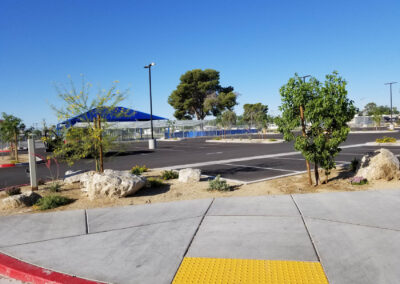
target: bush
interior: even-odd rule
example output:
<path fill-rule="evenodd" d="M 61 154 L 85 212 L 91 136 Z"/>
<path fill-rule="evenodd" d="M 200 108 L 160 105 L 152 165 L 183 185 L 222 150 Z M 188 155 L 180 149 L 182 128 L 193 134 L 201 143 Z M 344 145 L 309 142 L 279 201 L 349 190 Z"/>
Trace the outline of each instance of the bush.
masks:
<path fill-rule="evenodd" d="M 148 170 L 148 169 L 145 165 L 141 166 L 135 165 L 137 166 L 135 166 L 131 169 L 131 173 L 135 175 L 140 175 L 144 172 L 147 172 Z"/>
<path fill-rule="evenodd" d="M 274 142 L 278 140 L 273 138 L 272 139 L 268 139 L 269 141 Z"/>
<path fill-rule="evenodd" d="M 49 186 L 49 190 L 54 193 L 57 192 L 59 192 L 61 188 L 61 184 L 57 183 L 58 182 L 54 182 Z"/>
<path fill-rule="evenodd" d="M 163 186 L 164 184 L 162 180 L 158 178 L 150 177 L 148 177 L 146 183 L 146 187 L 151 188 Z"/>
<path fill-rule="evenodd" d="M 376 139 L 376 142 L 379 143 L 395 143 L 397 141 L 396 138 L 390 137 L 383 136 L 385 137 Z"/>
<path fill-rule="evenodd" d="M 214 137 L 213 140 L 221 140 L 223 138 L 219 137 Z"/>
<path fill-rule="evenodd" d="M 18 195 L 21 194 L 21 189 L 18 187 L 12 187 L 5 190 L 5 191 L 8 196 Z"/>
<path fill-rule="evenodd" d="M 355 157 L 354 157 L 350 164 L 350 169 L 352 172 L 356 172 L 357 169 L 360 161 Z"/>
<path fill-rule="evenodd" d="M 354 177 L 350 179 L 350 183 L 353 185 L 363 185 L 368 183 L 367 179 L 364 178 L 360 176 L 355 176 L 357 177 Z"/>
<path fill-rule="evenodd" d="M 75 200 L 59 195 L 49 195 L 44 197 L 43 197 L 36 202 L 35 205 L 36 206 L 41 210 L 46 210 L 55 208 L 72 203 Z"/>
<path fill-rule="evenodd" d="M 178 172 L 177 172 L 173 170 L 166 170 L 161 173 L 161 178 L 164 180 L 177 179 L 179 176 Z"/>
<path fill-rule="evenodd" d="M 230 190 L 230 187 L 225 180 L 220 180 L 220 175 L 216 175 L 218 176 L 213 180 L 210 180 L 208 190 L 228 191 Z"/>

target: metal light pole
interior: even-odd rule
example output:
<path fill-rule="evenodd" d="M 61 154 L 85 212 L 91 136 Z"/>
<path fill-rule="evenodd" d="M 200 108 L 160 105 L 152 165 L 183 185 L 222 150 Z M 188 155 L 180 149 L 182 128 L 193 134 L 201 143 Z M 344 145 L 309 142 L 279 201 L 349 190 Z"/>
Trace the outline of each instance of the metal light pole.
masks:
<path fill-rule="evenodd" d="M 143 67 L 149 69 L 149 84 L 150 102 L 150 115 L 151 133 L 151 140 L 149 140 L 149 149 L 152 149 L 156 148 L 156 144 L 153 133 L 153 126 L 152 107 L 152 98 L 151 79 L 151 67 L 155 65 L 155 63 L 153 62 L 148 65 L 147 65 Z"/>
<path fill-rule="evenodd" d="M 305 137 L 306 137 L 306 129 L 304 115 L 304 108 L 301 104 L 300 109 L 300 113 L 302 132 L 302 136 Z M 310 168 L 310 164 L 308 160 L 306 160 L 306 165 L 308 176 L 309 184 L 312 185 L 311 172 Z M 306 78 L 311 76 L 312 75 L 308 75 L 299 77 L 303 79 L 303 83 L 305 83 L 305 80 Z M 316 180 L 316 184 L 318 184 L 318 180 Z"/>
<path fill-rule="evenodd" d="M 388 82 L 390 83 L 385 83 L 385 85 L 389 85 L 390 87 L 390 115 L 391 125 L 391 129 L 394 129 L 393 124 L 392 113 L 393 115 L 392 104 L 392 85 L 398 83 L 396 82 Z"/>

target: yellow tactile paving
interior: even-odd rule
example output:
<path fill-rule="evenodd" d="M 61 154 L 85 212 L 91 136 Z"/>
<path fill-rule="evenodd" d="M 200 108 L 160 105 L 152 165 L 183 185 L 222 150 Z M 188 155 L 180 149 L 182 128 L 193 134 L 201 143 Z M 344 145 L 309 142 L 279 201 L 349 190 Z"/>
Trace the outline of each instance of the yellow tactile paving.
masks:
<path fill-rule="evenodd" d="M 185 257 L 174 279 L 173 284 L 194 283 L 214 283 L 223 284 L 227 283 L 240 284 L 246 283 L 253 284 L 261 283 L 276 284 L 327 284 L 328 282 L 320 262 L 287 261 L 269 260 L 230 259 L 216 258 L 207 258 Z"/>

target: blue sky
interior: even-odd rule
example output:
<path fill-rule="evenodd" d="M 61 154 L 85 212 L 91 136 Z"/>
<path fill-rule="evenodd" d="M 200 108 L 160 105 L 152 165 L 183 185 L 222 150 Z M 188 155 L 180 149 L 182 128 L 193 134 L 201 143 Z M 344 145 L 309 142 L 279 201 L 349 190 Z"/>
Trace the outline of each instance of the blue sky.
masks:
<path fill-rule="evenodd" d="M 148 75 L 143 66 L 153 61 L 157 63 L 152 72 L 154 113 L 171 118 L 174 111 L 167 103 L 167 98 L 177 85 L 181 74 L 195 68 L 212 68 L 220 71 L 222 86 L 232 85 L 240 94 L 237 112 L 241 114 L 243 104 L 259 102 L 269 105 L 271 114 L 277 114 L 280 103 L 279 89 L 296 71 L 300 74 L 311 74 L 322 80 L 325 74 L 337 69 L 348 82 L 349 95 L 359 108 L 371 101 L 381 104 L 389 104 L 389 89 L 382 84 L 388 81 L 400 81 L 400 1 L 391 0 L 371 1 L 293 1 L 282 0 L 246 1 L 177 1 L 63 0 L 25 0 L 1 0 L 0 5 L 0 112 L 4 111 L 22 118 L 26 124 L 40 123 L 44 117 L 49 122 L 56 122 L 56 117 L 49 105 L 59 103 L 53 82 L 66 83 L 70 74 L 77 83 L 82 73 L 94 86 L 109 87 L 112 81 L 119 80 L 122 89 L 130 88 L 129 97 L 122 105 L 144 111 L 149 111 L 148 88 Z M 400 107 L 400 83 L 393 88 L 393 105 Z"/>

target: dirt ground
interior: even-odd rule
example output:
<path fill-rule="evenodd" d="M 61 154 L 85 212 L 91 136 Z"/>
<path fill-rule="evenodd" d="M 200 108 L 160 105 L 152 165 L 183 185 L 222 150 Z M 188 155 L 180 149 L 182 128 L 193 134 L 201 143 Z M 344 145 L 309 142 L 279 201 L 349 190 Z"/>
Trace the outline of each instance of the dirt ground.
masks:
<path fill-rule="evenodd" d="M 85 193 L 80 190 L 79 184 L 69 185 L 63 185 L 59 194 L 76 200 L 71 204 L 47 211 L 56 211 L 105 207 L 123 206 L 127 205 L 164 202 L 219 197 L 242 196 L 277 195 L 284 194 L 328 192 L 345 191 L 357 191 L 371 189 L 381 189 L 400 188 L 400 180 L 385 181 L 383 180 L 370 182 L 364 185 L 351 185 L 347 179 L 353 175 L 348 169 L 338 169 L 333 171 L 328 184 L 322 184 L 318 186 L 310 186 L 307 181 L 307 175 L 303 174 L 250 184 L 239 184 L 229 183 L 231 186 L 231 191 L 224 192 L 212 191 L 207 191 L 209 181 L 205 180 L 192 184 L 181 183 L 177 180 L 172 180 L 164 181 L 165 185 L 154 188 L 143 188 L 134 195 L 130 197 L 120 198 L 99 198 L 92 201 L 87 198 Z M 33 207 L 15 208 L 14 209 L 0 210 L 0 215 L 6 215 L 26 213 L 33 213 L 44 212 Z M 38 193 L 43 196 L 52 194 L 48 189 L 50 183 L 39 186 Z M 158 177 L 161 173 L 153 170 L 142 174 L 146 177 Z M 4 192 L 0 192 L 0 201 L 8 196 Z M 21 191 L 29 191 L 30 187 L 22 187 Z M 324 180 L 323 174 L 320 179 Z"/>
<path fill-rule="evenodd" d="M 16 161 L 11 157 L 8 153 L 6 154 L 2 153 L 0 156 L 0 164 L 8 164 Z M 29 157 L 28 154 L 18 154 L 18 162 L 22 163 L 27 162 L 29 161 Z"/>

